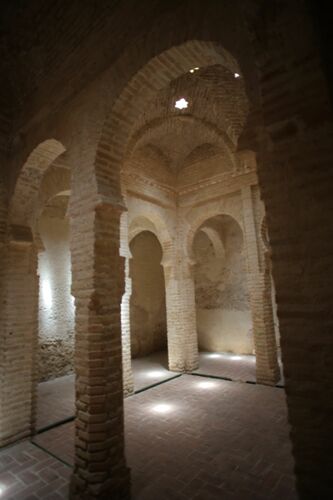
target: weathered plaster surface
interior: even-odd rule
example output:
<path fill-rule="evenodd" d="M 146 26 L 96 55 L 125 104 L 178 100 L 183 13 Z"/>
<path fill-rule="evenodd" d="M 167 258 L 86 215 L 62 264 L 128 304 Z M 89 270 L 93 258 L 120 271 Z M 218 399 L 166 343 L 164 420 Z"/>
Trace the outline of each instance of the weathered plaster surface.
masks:
<path fill-rule="evenodd" d="M 39 231 L 45 250 L 39 253 L 38 268 L 40 283 L 39 312 L 39 355 L 38 359 L 39 379 L 44 380 L 64 375 L 72 371 L 73 367 L 74 341 L 74 303 L 71 293 L 71 266 L 69 246 L 69 225 L 67 219 L 42 215 L 39 222 Z"/>
<path fill-rule="evenodd" d="M 132 256 L 130 264 L 130 273 L 132 280 L 132 293 L 130 305 L 131 337 L 131 351 L 133 357 L 143 356 L 155 351 L 165 349 L 167 344 L 167 339 L 165 295 L 165 289 L 163 269 L 160 263 L 162 258 L 162 251 L 159 243 L 155 235 L 147 230 L 135 236 L 130 245 Z"/>
<path fill-rule="evenodd" d="M 217 256 L 213 245 L 208 236 L 201 230 L 197 233 L 194 240 L 194 249 L 196 261 L 195 272 L 197 315 L 197 323 L 200 349 L 212 351 L 229 351 L 237 353 L 253 353 L 253 347 L 251 313 L 249 308 L 244 257 L 240 247 L 239 236 L 232 235 L 232 229 L 225 228 L 230 231 L 224 237 L 223 251 Z"/>

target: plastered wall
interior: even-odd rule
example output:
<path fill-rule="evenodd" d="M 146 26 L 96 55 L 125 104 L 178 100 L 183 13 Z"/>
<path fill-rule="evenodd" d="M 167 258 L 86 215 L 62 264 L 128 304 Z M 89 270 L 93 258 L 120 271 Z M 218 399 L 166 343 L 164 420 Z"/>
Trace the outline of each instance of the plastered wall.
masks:
<path fill-rule="evenodd" d="M 74 303 L 71 293 L 71 267 L 69 245 L 69 224 L 67 219 L 53 216 L 51 211 L 46 211 L 39 221 L 39 232 L 45 250 L 38 253 L 38 270 L 40 282 L 39 307 L 39 354 L 38 358 L 39 380 L 45 380 L 70 373 L 73 368 L 74 334 Z"/>
<path fill-rule="evenodd" d="M 249 308 L 245 264 L 240 229 L 227 218 L 217 230 L 210 228 L 205 233 L 205 228 L 197 232 L 193 242 L 196 264 L 194 269 L 195 281 L 197 323 L 199 346 L 202 350 L 215 351 L 228 351 L 236 353 L 253 354 L 253 343 L 251 313 Z M 209 236 L 211 231 L 219 240 L 219 246 L 214 245 Z"/>
<path fill-rule="evenodd" d="M 139 234 L 131 241 L 130 246 L 132 257 L 130 264 L 130 275 L 132 279 L 132 294 L 130 304 L 131 342 L 131 347 L 132 357 L 138 357 L 143 356 L 155 351 L 166 349 L 167 343 L 166 313 L 165 298 L 165 289 L 163 269 L 160 263 L 162 258 L 162 249 L 155 235 L 148 231 L 144 231 Z"/>

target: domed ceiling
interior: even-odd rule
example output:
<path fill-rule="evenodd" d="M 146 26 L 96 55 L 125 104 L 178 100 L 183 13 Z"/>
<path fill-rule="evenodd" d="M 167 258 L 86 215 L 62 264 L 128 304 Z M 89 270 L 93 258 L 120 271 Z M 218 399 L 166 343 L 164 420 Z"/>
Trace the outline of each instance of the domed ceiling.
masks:
<path fill-rule="evenodd" d="M 234 152 L 237 146 L 237 141 L 243 129 L 249 110 L 249 104 L 245 92 L 244 83 L 240 75 L 236 78 L 234 74 L 220 65 L 215 65 L 196 70 L 192 73 L 188 73 L 171 82 L 169 86 L 159 92 L 138 117 L 132 130 L 132 134 L 127 149 L 127 160 L 124 168 L 144 168 L 143 163 L 156 165 L 150 171 L 163 168 L 165 172 L 164 180 L 174 185 L 178 183 L 182 170 L 197 162 L 205 163 L 213 158 L 220 163 L 221 173 L 233 169 L 234 160 Z M 176 101 L 183 98 L 189 103 L 186 108 L 180 110 L 175 107 Z"/>

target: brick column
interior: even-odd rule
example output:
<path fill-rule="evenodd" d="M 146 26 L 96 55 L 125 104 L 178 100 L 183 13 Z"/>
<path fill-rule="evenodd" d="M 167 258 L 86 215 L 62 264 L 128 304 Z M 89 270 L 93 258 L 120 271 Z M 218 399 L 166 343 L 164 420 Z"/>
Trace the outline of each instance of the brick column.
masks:
<path fill-rule="evenodd" d="M 278 2 L 270 2 L 267 12 L 266 36 L 261 39 L 257 49 L 261 56 L 258 67 L 265 125 L 258 149 L 258 176 L 268 216 L 268 229 L 272 252 L 272 271 L 276 290 L 281 347 L 295 468 L 299 499 L 331 499 L 333 491 L 332 456 L 333 414 L 333 345 L 332 341 L 333 319 L 332 301 L 333 259 L 332 217 L 333 211 L 333 178 L 332 174 L 333 154 L 333 128 L 331 82 L 327 85 L 326 77 L 331 78 L 331 72 L 324 70 L 326 57 L 317 50 L 321 45 L 313 32 L 318 28 L 318 36 L 325 38 L 320 29 L 320 23 L 312 25 L 315 15 L 309 16 L 309 6 L 319 13 L 325 13 L 321 2 L 288 2 L 288 9 L 274 9 Z M 293 43 L 296 25 L 298 43 Z"/>
<path fill-rule="evenodd" d="M 258 238 L 256 231 L 253 207 L 251 186 L 242 188 L 243 217 L 244 221 L 244 241 L 246 250 L 248 283 L 254 336 L 254 340 L 256 356 L 256 376 L 257 382 L 270 385 L 274 385 L 280 380 L 280 371 L 278 361 L 272 304 L 271 281 L 268 264 L 266 261 L 260 270 L 258 250 Z"/>
<path fill-rule="evenodd" d="M 37 364 L 36 359 L 38 336 L 38 292 L 37 255 L 30 229 L 25 227 L 12 226 L 9 241 L 1 246 L 1 315 L 0 350 L 0 447 L 28 436 L 34 431 L 36 415 Z"/>
<path fill-rule="evenodd" d="M 173 371 L 188 372 L 198 368 L 198 342 L 196 326 L 196 316 L 195 291 L 192 265 L 188 259 L 184 256 L 178 256 L 170 262 L 162 263 L 164 268 L 166 291 L 167 326 L 168 334 L 168 347 L 169 369 Z"/>
<path fill-rule="evenodd" d="M 128 243 L 128 213 L 124 212 L 121 216 L 120 225 L 120 254 L 125 260 L 125 291 L 122 296 L 121 307 L 121 323 L 122 345 L 123 382 L 124 394 L 126 396 L 132 394 L 134 391 L 134 384 L 131 360 L 131 342 L 130 319 L 130 300 L 132 292 L 132 281 L 129 274 L 129 268 L 131 255 Z"/>
<path fill-rule="evenodd" d="M 119 221 L 122 208 L 108 199 L 87 199 L 82 203 L 82 194 L 74 192 L 79 183 L 76 178 L 73 187 L 70 212 L 71 218 L 72 292 L 75 298 L 76 314 L 75 364 L 76 378 L 76 410 L 74 471 L 71 481 L 71 499 L 126 499 L 130 497 L 130 487 L 129 470 L 125 464 L 122 365 L 120 311 L 120 304 L 124 279 L 124 260 L 119 254 Z"/>

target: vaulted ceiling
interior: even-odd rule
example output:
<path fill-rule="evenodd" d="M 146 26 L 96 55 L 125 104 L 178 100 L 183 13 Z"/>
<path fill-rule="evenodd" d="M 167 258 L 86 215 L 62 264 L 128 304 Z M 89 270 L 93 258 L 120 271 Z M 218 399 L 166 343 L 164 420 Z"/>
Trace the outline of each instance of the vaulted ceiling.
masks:
<path fill-rule="evenodd" d="M 182 170 L 192 164 L 214 158 L 220 162 L 220 171 L 227 171 L 233 169 L 234 157 L 233 153 L 237 148 L 237 142 L 245 124 L 249 111 L 249 105 L 242 76 L 235 75 L 228 69 L 220 65 L 210 65 L 187 73 L 170 83 L 168 87 L 162 90 L 149 102 L 138 116 L 132 128 L 132 133 L 127 149 L 127 161 L 125 167 L 142 168 L 143 164 L 155 164 L 156 168 L 163 168 L 170 173 L 169 182 L 174 183 L 172 177 L 179 175 Z M 188 107 L 181 110 L 175 108 L 175 102 L 181 98 L 185 98 L 188 103 Z"/>

